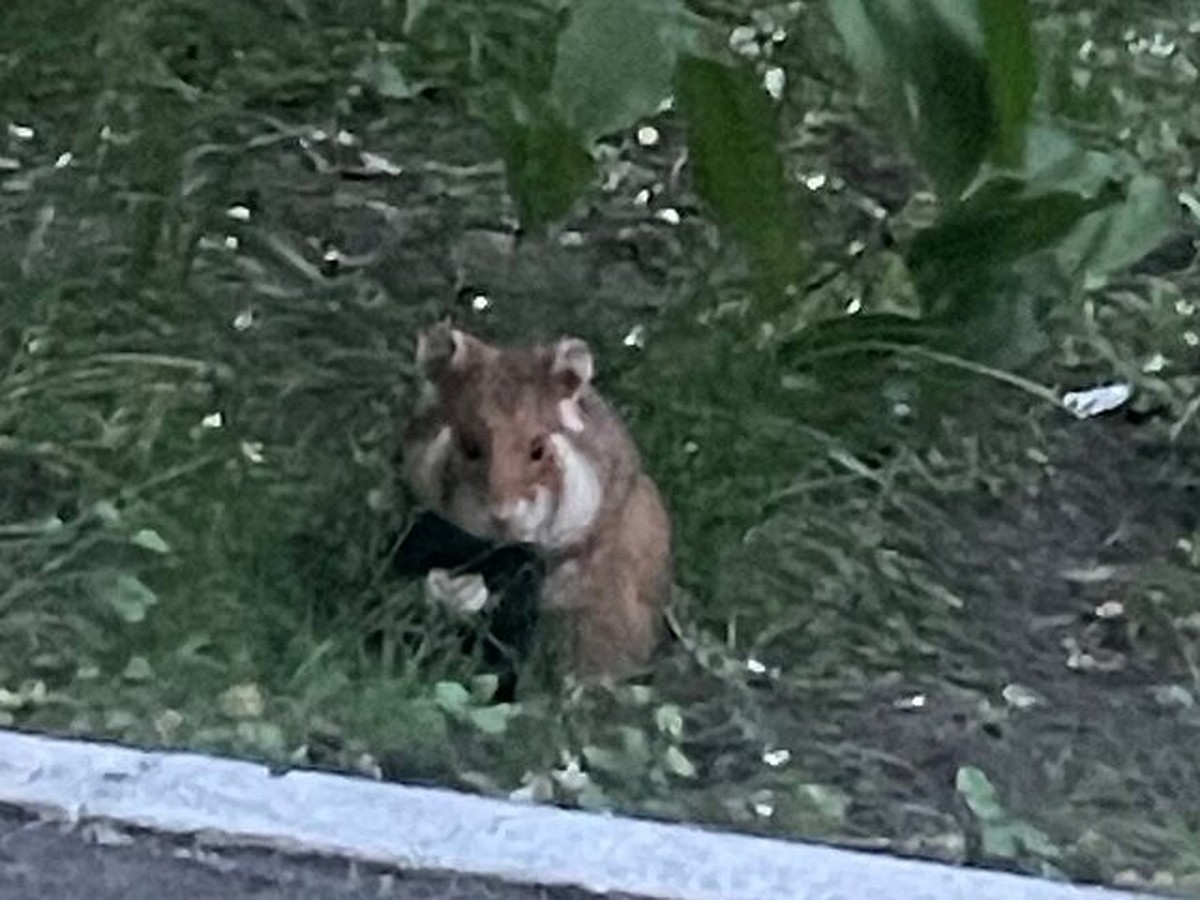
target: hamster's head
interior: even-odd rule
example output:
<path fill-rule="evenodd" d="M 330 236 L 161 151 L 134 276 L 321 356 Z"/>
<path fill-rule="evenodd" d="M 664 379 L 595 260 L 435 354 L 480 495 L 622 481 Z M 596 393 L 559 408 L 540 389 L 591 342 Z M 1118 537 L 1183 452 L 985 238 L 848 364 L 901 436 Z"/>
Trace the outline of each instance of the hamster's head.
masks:
<path fill-rule="evenodd" d="M 599 470 L 576 440 L 587 426 L 579 403 L 592 378 L 593 358 L 584 341 L 568 337 L 553 343 L 507 347 L 496 346 L 443 324 L 423 334 L 418 342 L 417 365 L 425 384 L 427 408 L 437 413 L 409 473 L 415 488 L 441 513 L 465 529 L 488 539 L 562 547 L 579 539 L 594 519 L 603 500 Z"/>

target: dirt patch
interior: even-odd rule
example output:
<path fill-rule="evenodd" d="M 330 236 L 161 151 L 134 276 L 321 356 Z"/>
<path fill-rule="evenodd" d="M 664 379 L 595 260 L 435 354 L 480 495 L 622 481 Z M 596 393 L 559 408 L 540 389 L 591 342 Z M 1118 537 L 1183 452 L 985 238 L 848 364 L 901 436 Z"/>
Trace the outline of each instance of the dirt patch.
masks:
<path fill-rule="evenodd" d="M 826 741 L 835 733 L 847 748 L 829 774 L 859 797 L 854 819 L 866 834 L 892 833 L 909 852 L 955 857 L 962 851 L 993 865 L 1009 865 L 982 852 L 954 784 L 961 766 L 978 766 L 990 776 L 1011 813 L 1037 823 L 1061 843 L 1063 858 L 1077 877 L 1110 880 L 1127 868 L 1177 864 L 1192 853 L 1200 822 L 1200 761 L 1193 751 L 1200 734 L 1194 703 L 1200 684 L 1184 630 L 1200 579 L 1184 556 L 1198 523 L 1195 489 L 1185 475 L 1188 460 L 1138 426 L 1112 421 L 1054 424 L 1044 432 L 1039 465 L 1012 479 L 996 496 L 984 490 L 952 498 L 930 532 L 910 534 L 912 552 L 924 554 L 965 606 L 934 637 L 938 649 L 926 662 L 890 679 L 883 678 L 857 703 L 822 703 L 802 720 Z M 947 836 L 962 826 L 966 848 Z"/>

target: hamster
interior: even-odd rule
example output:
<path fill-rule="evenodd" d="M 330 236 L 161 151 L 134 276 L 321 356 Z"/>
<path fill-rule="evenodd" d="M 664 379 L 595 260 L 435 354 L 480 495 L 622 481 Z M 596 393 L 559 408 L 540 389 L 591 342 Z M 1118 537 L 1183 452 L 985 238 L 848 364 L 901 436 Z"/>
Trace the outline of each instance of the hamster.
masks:
<path fill-rule="evenodd" d="M 592 385 L 594 361 L 587 343 L 573 337 L 546 344 L 496 346 L 443 323 L 420 335 L 416 358 L 424 389 L 403 438 L 404 474 L 416 497 L 431 510 L 480 539 L 534 547 L 546 567 L 539 606 L 570 671 L 583 679 L 621 678 L 648 664 L 661 639 L 672 571 L 671 522 L 658 488 L 643 470 L 639 453 L 622 419 Z"/>

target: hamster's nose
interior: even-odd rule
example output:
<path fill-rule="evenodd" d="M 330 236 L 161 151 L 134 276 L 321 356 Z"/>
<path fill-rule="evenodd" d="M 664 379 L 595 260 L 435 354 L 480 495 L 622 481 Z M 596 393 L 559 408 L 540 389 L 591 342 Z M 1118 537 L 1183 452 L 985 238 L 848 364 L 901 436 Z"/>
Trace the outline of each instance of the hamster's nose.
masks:
<path fill-rule="evenodd" d="M 489 512 L 495 527 L 509 537 L 518 536 L 518 532 L 523 532 L 531 511 L 531 502 L 527 499 L 522 498 L 494 503 L 490 507 Z"/>
<path fill-rule="evenodd" d="M 490 514 L 494 521 L 501 524 L 511 522 L 512 520 L 520 518 L 523 512 L 523 507 L 527 506 L 527 501 L 519 499 L 514 501 L 495 502 L 490 507 Z"/>

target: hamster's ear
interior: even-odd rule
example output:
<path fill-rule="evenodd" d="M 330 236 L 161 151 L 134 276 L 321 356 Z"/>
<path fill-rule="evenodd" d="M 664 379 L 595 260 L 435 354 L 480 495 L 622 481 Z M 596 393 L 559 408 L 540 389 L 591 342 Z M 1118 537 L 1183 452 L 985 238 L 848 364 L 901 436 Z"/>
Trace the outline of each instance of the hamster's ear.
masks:
<path fill-rule="evenodd" d="M 421 334 L 418 339 L 416 361 L 418 369 L 424 378 L 431 381 L 438 381 L 453 371 L 460 371 L 469 363 L 473 356 L 481 352 L 485 345 L 474 337 L 454 328 L 447 322 L 443 321 Z"/>
<path fill-rule="evenodd" d="M 564 338 L 555 345 L 551 370 L 552 378 L 561 391 L 564 397 L 573 397 L 592 380 L 594 372 L 594 361 L 589 346 L 583 341 L 576 338 Z"/>

